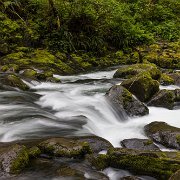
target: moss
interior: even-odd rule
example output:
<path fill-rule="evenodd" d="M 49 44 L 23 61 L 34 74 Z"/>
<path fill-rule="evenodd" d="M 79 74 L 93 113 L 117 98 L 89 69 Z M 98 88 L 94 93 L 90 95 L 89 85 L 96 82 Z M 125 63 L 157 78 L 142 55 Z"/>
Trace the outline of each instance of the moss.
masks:
<path fill-rule="evenodd" d="M 51 155 L 66 157 L 82 157 L 86 154 L 92 153 L 92 151 L 88 143 L 86 142 L 78 142 L 74 140 L 65 138 L 52 138 L 54 139 L 50 139 L 39 144 L 39 147 L 42 152 L 47 153 Z"/>
<path fill-rule="evenodd" d="M 17 76 L 12 74 L 10 75 L 5 76 L 2 80 L 3 83 L 10 86 L 16 87 L 22 90 L 27 90 L 30 88 Z"/>
<path fill-rule="evenodd" d="M 21 146 L 21 150 L 19 151 L 17 156 L 12 162 L 10 169 L 10 173 L 16 174 L 21 172 L 19 171 L 22 171 L 23 168 L 27 166 L 29 162 L 29 158 L 26 147 L 25 146 Z M 14 148 L 18 148 L 18 145 L 14 147 Z"/>
<path fill-rule="evenodd" d="M 137 76 L 127 80 L 124 81 L 120 84 L 126 88 L 132 93 L 140 100 L 144 102 L 149 100 L 155 93 L 159 91 L 159 83 L 155 80 L 153 80 L 149 74 L 150 73 L 143 73 L 141 76 L 141 74 Z"/>
<path fill-rule="evenodd" d="M 25 71 L 21 74 L 25 77 L 30 78 L 33 79 L 31 78 L 36 78 L 37 72 L 36 70 L 31 69 L 28 69 L 24 70 Z"/>
<path fill-rule="evenodd" d="M 1 66 L 1 71 L 4 72 L 8 71 L 11 72 L 18 72 L 19 70 L 19 66 L 15 64 L 7 64 L 9 65 L 5 65 Z"/>
<path fill-rule="evenodd" d="M 162 89 L 164 90 L 160 90 L 157 94 L 156 93 L 148 103 L 148 105 L 158 107 L 163 107 L 171 110 L 172 108 L 173 110 L 175 99 L 175 95 L 174 91 L 170 90 Z"/>
<path fill-rule="evenodd" d="M 161 73 L 161 77 L 159 81 L 160 81 L 160 84 L 165 85 L 170 85 L 175 83 L 173 79 L 169 76 L 167 74 L 163 73 L 162 75 Z"/>
<path fill-rule="evenodd" d="M 41 153 L 40 149 L 36 146 L 31 147 L 28 151 L 28 154 L 30 158 L 34 158 L 38 157 Z"/>
<path fill-rule="evenodd" d="M 89 155 L 87 158 L 88 160 L 92 165 L 93 166 L 98 170 L 103 170 L 109 166 L 109 156 L 104 154 L 99 154 L 97 155 Z"/>
<path fill-rule="evenodd" d="M 93 66 L 88 62 L 86 60 L 86 59 L 81 58 L 83 57 L 78 56 L 75 54 L 71 54 L 71 58 L 79 64 L 79 66 L 83 68 L 84 69 L 89 69 Z"/>
<path fill-rule="evenodd" d="M 167 179 L 176 171 L 180 168 L 180 165 L 175 162 L 171 162 L 167 160 L 156 157 L 151 155 L 153 153 L 149 153 L 140 151 L 130 151 L 126 149 L 120 149 L 116 150 L 111 150 L 108 154 L 110 158 L 110 166 L 114 167 L 115 168 L 126 169 L 131 171 L 137 174 L 141 174 L 148 175 L 155 177 L 159 179 Z"/>
<path fill-rule="evenodd" d="M 161 75 L 160 69 L 159 71 L 158 68 L 153 64 L 134 64 L 136 65 L 132 65 L 119 68 L 114 75 L 115 78 L 132 78 L 133 76 L 142 74 L 146 72 L 147 74 L 148 72 L 150 76 L 154 79 L 159 79 L 159 78 Z"/>
<path fill-rule="evenodd" d="M 56 83 L 60 83 L 61 81 L 61 80 L 55 77 L 47 77 L 46 80 L 48 82 Z"/>
<path fill-rule="evenodd" d="M 180 131 L 180 128 L 174 127 L 175 126 L 170 126 L 170 125 L 164 122 L 160 122 L 154 121 L 156 122 L 153 122 L 149 124 L 148 124 L 147 128 L 148 128 L 147 132 L 148 134 L 150 133 L 152 134 L 153 132 L 153 134 L 160 131 L 165 131 L 176 132 Z"/>
<path fill-rule="evenodd" d="M 153 141 L 149 139 L 150 140 L 148 140 L 145 142 L 142 143 L 146 146 L 153 144 Z"/>
<path fill-rule="evenodd" d="M 180 145 L 180 135 L 177 135 L 176 138 L 177 143 Z"/>

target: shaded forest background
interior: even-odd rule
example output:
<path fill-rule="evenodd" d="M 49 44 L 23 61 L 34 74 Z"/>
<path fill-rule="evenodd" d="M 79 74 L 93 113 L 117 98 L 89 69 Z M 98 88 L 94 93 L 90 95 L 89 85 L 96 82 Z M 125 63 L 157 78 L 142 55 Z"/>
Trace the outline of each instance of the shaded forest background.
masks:
<path fill-rule="evenodd" d="M 81 51 L 86 52 L 91 52 L 97 56 L 102 55 L 109 51 L 115 51 L 121 49 L 128 52 L 128 49 L 133 49 L 137 46 L 145 44 L 150 44 L 159 41 L 165 41 L 169 42 L 178 40 L 180 36 L 180 5 L 179 0 L 97 0 L 10 0 L 0 0 L 0 52 L 1 56 L 20 50 L 24 47 L 35 48 L 45 48 L 51 51 L 59 51 L 69 53 Z"/>

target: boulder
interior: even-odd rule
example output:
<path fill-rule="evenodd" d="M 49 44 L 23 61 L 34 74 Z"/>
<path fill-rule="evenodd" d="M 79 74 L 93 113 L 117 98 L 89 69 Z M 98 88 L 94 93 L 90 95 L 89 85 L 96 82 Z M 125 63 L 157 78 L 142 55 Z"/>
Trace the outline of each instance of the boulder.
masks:
<path fill-rule="evenodd" d="M 87 142 L 89 145 L 93 153 L 99 153 L 100 151 L 107 150 L 110 148 L 113 148 L 113 145 L 108 141 L 107 140 L 97 136 L 85 136 L 81 137 L 78 137 L 73 139 L 77 139 L 78 142 Z"/>
<path fill-rule="evenodd" d="M 132 95 L 127 89 L 120 85 L 116 85 L 112 87 L 111 87 L 107 93 L 106 92 L 106 97 L 107 99 L 113 106 L 117 111 L 118 113 L 122 113 L 124 111 L 130 116 L 140 116 L 147 115 L 149 112 L 148 108 L 141 102 Z"/>
<path fill-rule="evenodd" d="M 131 139 L 125 139 L 122 141 L 121 142 L 122 147 L 125 148 L 131 149 L 144 150 L 148 150 L 152 151 L 161 150 L 158 148 L 159 147 L 155 145 L 152 140 L 146 139 L 141 139 L 133 138 Z"/>
<path fill-rule="evenodd" d="M 146 175 L 154 177 L 158 179 L 167 179 L 180 168 L 180 164 L 179 155 L 175 152 L 171 152 L 171 154 L 173 153 L 176 158 L 177 159 L 171 159 L 168 155 L 169 152 L 161 152 L 145 151 L 133 150 L 131 149 L 117 148 L 115 149 L 111 149 L 109 150 L 107 155 L 109 158 L 110 166 L 116 168 L 128 170 L 134 173 L 135 174 L 142 175 Z"/>
<path fill-rule="evenodd" d="M 176 73 L 171 73 L 167 75 L 169 76 L 174 80 L 174 84 L 178 86 L 180 86 L 180 72 L 174 72 Z"/>
<path fill-rule="evenodd" d="M 84 141 L 82 142 L 80 142 L 76 140 L 68 138 L 53 138 L 46 140 L 40 143 L 38 146 L 43 153 L 45 153 L 56 156 L 65 157 L 82 157 L 86 154 L 91 153 L 92 151 L 88 143 Z"/>
<path fill-rule="evenodd" d="M 159 122 L 155 121 L 145 126 L 144 129 L 147 136 L 154 141 L 163 145 L 167 147 L 176 149 L 180 150 L 180 128 L 175 127 L 171 126 L 164 122 Z"/>
<path fill-rule="evenodd" d="M 113 77 L 116 78 L 123 78 L 128 79 L 140 74 L 146 73 L 150 73 L 149 74 L 152 78 L 157 80 L 158 79 L 160 78 L 161 74 L 160 70 L 153 64 L 132 64 L 134 65 L 124 66 L 119 68 L 115 73 Z"/>
<path fill-rule="evenodd" d="M 29 162 L 29 158 L 27 150 L 25 146 L 21 145 L 18 145 L 16 144 L 11 146 L 5 147 L 1 147 L 0 152 L 0 171 L 2 171 L 6 173 L 14 174 L 18 174 L 19 173 L 27 166 Z"/>
<path fill-rule="evenodd" d="M 37 73 L 37 71 L 33 69 L 25 69 L 21 75 L 24 77 L 32 79 L 36 79 Z"/>
<path fill-rule="evenodd" d="M 161 90 L 153 96 L 151 100 L 147 103 L 148 106 L 163 107 L 169 109 L 173 109 L 175 100 L 175 92 L 171 90 L 168 90 L 164 89 L 162 90 Z"/>
<path fill-rule="evenodd" d="M 153 95 L 159 91 L 159 85 L 158 81 L 154 80 L 147 74 L 142 74 L 144 75 L 139 75 L 130 79 L 124 81 L 120 84 L 132 93 L 141 101 L 145 102 L 149 100 Z"/>
<path fill-rule="evenodd" d="M 8 75 L 1 76 L 1 77 L 0 79 L 2 84 L 14 87 L 16 87 L 22 90 L 28 90 L 29 88 L 19 77 L 13 74 L 6 74 Z"/>
<path fill-rule="evenodd" d="M 162 75 L 161 73 L 161 78 L 159 80 L 160 84 L 165 86 L 175 84 L 175 83 L 174 79 L 169 76 L 168 74 L 164 73 Z"/>

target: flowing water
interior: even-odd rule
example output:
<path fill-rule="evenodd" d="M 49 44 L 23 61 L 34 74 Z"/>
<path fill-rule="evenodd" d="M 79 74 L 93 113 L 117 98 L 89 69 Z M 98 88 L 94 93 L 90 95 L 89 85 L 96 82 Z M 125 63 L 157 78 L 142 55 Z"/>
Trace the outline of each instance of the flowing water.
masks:
<path fill-rule="evenodd" d="M 109 70 L 107 71 L 97 72 L 80 75 L 70 76 L 55 76 L 61 79 L 62 83 L 57 84 L 49 83 L 41 83 L 33 82 L 29 84 L 32 89 L 28 92 L 17 91 L 10 89 L 5 91 L 0 89 L 0 142 L 8 142 L 23 139 L 27 139 L 51 136 L 79 136 L 93 134 L 104 138 L 111 142 L 116 147 L 120 146 L 120 141 L 129 138 L 146 138 L 142 128 L 147 124 L 153 121 L 163 121 L 168 123 L 173 126 L 180 127 L 180 109 L 173 110 L 169 110 L 162 108 L 149 107 L 150 112 L 149 115 L 142 117 L 137 117 L 131 118 L 125 117 L 124 113 L 118 115 L 107 102 L 104 96 L 108 89 L 115 84 L 121 83 L 121 81 L 117 79 L 116 80 L 112 78 L 115 70 Z M 167 89 L 174 89 L 179 87 L 173 86 L 168 86 Z M 111 177 L 113 171 L 106 170 L 106 174 L 110 173 Z"/>

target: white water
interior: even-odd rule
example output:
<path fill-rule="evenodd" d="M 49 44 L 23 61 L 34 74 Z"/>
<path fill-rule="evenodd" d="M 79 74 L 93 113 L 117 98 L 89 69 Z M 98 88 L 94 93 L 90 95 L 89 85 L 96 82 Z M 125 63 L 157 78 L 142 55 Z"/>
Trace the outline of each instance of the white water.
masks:
<path fill-rule="evenodd" d="M 36 117 L 26 118 L 22 121 L 12 121 L 1 124 L 0 129 L 0 141 L 3 142 L 32 137 L 48 135 L 54 135 L 65 129 L 73 130 L 73 135 L 81 135 L 91 133 L 109 140 L 114 146 L 119 147 L 121 140 L 129 138 L 145 138 L 143 127 L 147 124 L 153 121 L 163 121 L 168 123 L 173 126 L 180 127 L 180 110 L 169 110 L 162 108 L 149 107 L 150 113 L 149 115 L 143 117 L 129 118 L 126 120 L 122 120 L 105 100 L 104 95 L 107 90 L 114 84 L 117 84 L 121 82 L 111 80 L 115 70 L 111 71 L 105 71 L 73 76 L 55 76 L 62 80 L 62 83 L 57 84 L 49 83 L 44 83 L 31 85 L 31 88 L 37 91 L 35 92 L 43 96 L 35 103 L 41 107 L 54 110 L 54 112 L 48 113 L 44 111 L 40 114 L 46 117 L 40 118 Z M 16 116 L 18 111 L 21 113 L 26 110 L 33 109 L 34 106 L 29 107 L 29 105 L 10 105 L 4 104 L 0 106 L 0 116 Z M 165 87 L 171 89 L 178 88 L 175 86 Z M 39 108 L 35 110 L 39 113 Z M 84 81 L 88 79 L 88 83 Z M 65 135 L 69 135 L 67 131 Z M 75 83 L 78 80 L 82 80 L 80 81 Z"/>

